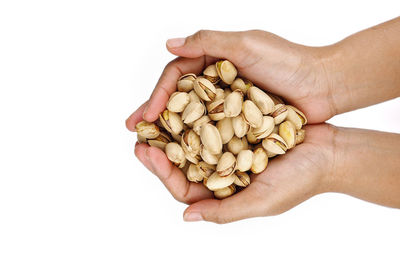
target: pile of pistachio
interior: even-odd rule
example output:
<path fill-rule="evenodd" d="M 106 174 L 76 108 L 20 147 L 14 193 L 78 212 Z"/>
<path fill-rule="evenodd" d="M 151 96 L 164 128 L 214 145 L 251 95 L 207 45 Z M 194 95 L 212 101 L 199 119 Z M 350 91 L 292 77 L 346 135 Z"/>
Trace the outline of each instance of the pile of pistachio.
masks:
<path fill-rule="evenodd" d="M 159 119 L 154 123 L 143 121 L 137 124 L 138 141 L 162 149 L 172 163 L 182 169 L 189 181 L 197 183 L 201 182 L 210 190 L 214 192 L 215 197 L 221 199 L 229 196 L 249 185 L 251 181 L 249 174 L 253 173 L 257 174 L 265 170 L 268 164 L 268 159 L 282 154 L 304 141 L 305 131 L 302 127 L 308 122 L 305 115 L 295 107 L 285 104 L 281 98 L 257 88 L 253 83 L 243 78 L 237 77 L 237 71 L 234 65 L 225 59 L 207 67 L 203 72 L 203 76 L 197 76 L 191 73 L 181 76 L 177 83 L 177 90 L 170 97 L 165 110 L 159 115 Z"/>

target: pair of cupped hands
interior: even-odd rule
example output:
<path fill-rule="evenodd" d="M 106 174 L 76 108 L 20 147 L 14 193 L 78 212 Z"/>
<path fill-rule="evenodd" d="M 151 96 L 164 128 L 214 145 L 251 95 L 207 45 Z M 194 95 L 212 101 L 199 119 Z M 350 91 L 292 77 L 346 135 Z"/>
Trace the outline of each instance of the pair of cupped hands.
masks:
<path fill-rule="evenodd" d="M 337 128 L 324 122 L 338 113 L 336 100 L 333 93 L 336 84 L 331 80 L 335 62 L 331 62 L 334 46 L 318 47 L 309 47 L 296 44 L 267 32 L 256 30 L 255 31 L 237 32 L 200 31 L 186 38 L 171 39 L 167 41 L 167 50 L 178 57 L 166 66 L 149 100 L 137 109 L 126 121 L 127 128 L 135 132 L 135 125 L 142 120 L 153 122 L 165 108 L 168 98 L 176 89 L 176 82 L 181 75 L 188 73 L 200 73 L 202 69 L 220 59 L 228 59 L 237 67 L 239 76 L 249 79 L 260 88 L 280 96 L 305 113 L 309 123 L 306 127 L 306 137 L 303 144 L 297 146 L 284 155 L 270 161 L 266 170 L 258 175 L 253 175 L 249 186 L 240 192 L 226 199 L 220 200 L 214 199 L 212 193 L 201 184 L 189 183 L 182 172 L 168 160 L 162 150 L 143 144 L 135 144 L 135 154 L 144 165 L 161 180 L 176 200 L 189 204 L 184 213 L 184 220 L 189 221 L 205 220 L 220 223 L 225 223 L 251 217 L 275 215 L 286 211 L 316 194 L 332 191 L 336 169 L 335 164 L 336 150 L 334 140 Z"/>

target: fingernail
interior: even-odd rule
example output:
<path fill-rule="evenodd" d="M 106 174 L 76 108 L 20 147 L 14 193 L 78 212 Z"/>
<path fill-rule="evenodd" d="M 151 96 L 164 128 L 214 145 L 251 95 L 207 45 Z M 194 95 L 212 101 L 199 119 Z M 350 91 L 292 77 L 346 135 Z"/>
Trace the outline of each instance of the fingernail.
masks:
<path fill-rule="evenodd" d="M 185 213 L 184 216 L 183 220 L 189 222 L 202 221 L 203 219 L 203 218 L 201 214 L 196 212 L 188 212 L 190 213 Z"/>
<path fill-rule="evenodd" d="M 167 42 L 167 46 L 170 48 L 177 48 L 183 46 L 185 42 L 185 38 L 174 38 L 172 39 L 168 39 Z"/>

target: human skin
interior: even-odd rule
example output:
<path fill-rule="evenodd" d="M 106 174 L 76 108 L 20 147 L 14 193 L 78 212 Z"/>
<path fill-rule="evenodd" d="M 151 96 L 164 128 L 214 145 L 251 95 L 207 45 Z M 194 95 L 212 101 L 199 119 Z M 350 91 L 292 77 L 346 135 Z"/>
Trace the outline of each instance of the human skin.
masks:
<path fill-rule="evenodd" d="M 174 39 L 167 42 L 168 50 L 179 57 L 167 65 L 149 101 L 145 103 L 126 120 L 127 128 L 133 131 L 136 123 L 142 120 L 155 121 L 165 106 L 169 96 L 176 88 L 176 81 L 182 74 L 190 72 L 198 73 L 218 58 L 227 58 L 237 66 L 240 75 L 251 80 L 259 87 L 281 96 L 303 111 L 311 124 L 320 123 L 335 115 L 400 96 L 400 17 L 393 20 L 353 35 L 335 44 L 323 47 L 308 47 L 292 43 L 273 34 L 261 31 L 233 32 L 202 31 L 183 39 Z M 183 215 L 186 221 L 204 220 L 223 223 L 250 217 L 278 214 L 317 194 L 325 192 L 340 192 L 383 205 L 400 208 L 400 153 L 394 149 L 400 147 L 400 135 L 368 131 L 344 129 L 323 124 L 308 126 L 306 141 L 285 155 L 271 161 L 266 171 L 252 177 L 252 184 L 244 190 L 229 198 L 222 200 L 211 199 L 213 194 L 200 184 L 189 183 L 180 170 L 171 164 L 161 150 L 142 144 L 136 144 L 135 153 L 145 166 L 158 176 L 177 200 L 190 204 Z"/>

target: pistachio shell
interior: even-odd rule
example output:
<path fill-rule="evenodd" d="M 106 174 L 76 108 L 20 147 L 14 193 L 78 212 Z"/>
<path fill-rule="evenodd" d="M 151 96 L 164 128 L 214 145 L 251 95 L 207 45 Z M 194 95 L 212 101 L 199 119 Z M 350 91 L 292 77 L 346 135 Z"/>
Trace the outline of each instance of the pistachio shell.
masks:
<path fill-rule="evenodd" d="M 201 127 L 200 134 L 201 141 L 205 148 L 213 154 L 220 154 L 222 150 L 222 140 L 220 134 L 218 130 L 214 125 L 210 124 L 206 124 Z"/>
<path fill-rule="evenodd" d="M 218 75 L 215 64 L 211 64 L 213 65 L 209 65 L 203 72 L 204 77 L 214 84 L 218 83 L 220 81 L 220 77 Z"/>
<path fill-rule="evenodd" d="M 230 185 L 233 184 L 234 181 L 236 177 L 237 176 L 233 174 L 227 177 L 223 177 L 219 176 L 217 172 L 215 172 L 210 175 L 207 180 L 206 185 L 209 190 L 215 191 L 221 189 Z"/>
<path fill-rule="evenodd" d="M 294 107 L 289 105 L 286 105 L 288 112 L 286 119 L 287 120 L 292 122 L 295 126 L 296 130 L 300 130 L 304 124 L 305 125 L 307 122 L 307 120 L 305 116 L 301 111 Z"/>
<path fill-rule="evenodd" d="M 211 174 L 215 172 L 215 166 L 213 165 L 211 165 L 203 161 L 201 161 L 196 165 L 198 169 L 198 171 L 202 177 L 207 178 L 211 176 Z"/>
<path fill-rule="evenodd" d="M 228 95 L 229 96 L 226 96 L 224 104 L 224 108 L 225 116 L 228 117 L 235 117 L 239 115 L 240 114 L 243 101 L 243 94 L 240 90 L 236 90 Z"/>
<path fill-rule="evenodd" d="M 137 123 L 135 127 L 138 134 L 139 135 L 147 139 L 152 139 L 157 137 L 160 133 L 159 127 L 153 123 L 145 121 L 140 121 L 142 122 Z"/>
<path fill-rule="evenodd" d="M 252 131 L 249 130 L 246 136 L 247 139 L 250 144 L 257 144 L 261 142 L 262 141 L 261 139 L 257 139 L 255 135 L 254 135 Z"/>
<path fill-rule="evenodd" d="M 235 67 L 231 62 L 227 60 L 222 60 L 224 61 L 220 61 L 216 62 L 216 69 L 218 73 L 218 74 L 223 82 L 229 85 L 232 84 L 236 77 L 237 73 L 237 71 Z"/>
<path fill-rule="evenodd" d="M 224 99 L 219 99 L 212 102 L 207 105 L 208 115 L 212 120 L 217 121 L 221 120 L 221 119 L 225 118 L 224 107 Z"/>
<path fill-rule="evenodd" d="M 270 116 L 263 116 L 261 126 L 257 128 L 252 128 L 251 130 L 254 135 L 257 139 L 261 139 L 266 137 L 271 134 L 275 126 L 274 119 Z"/>
<path fill-rule="evenodd" d="M 204 146 L 205 145 L 201 145 L 200 151 L 200 155 L 203 160 L 204 161 L 209 164 L 214 165 L 215 165 L 219 162 L 218 161 L 222 154 L 218 154 L 216 155 L 209 152 Z"/>
<path fill-rule="evenodd" d="M 275 105 L 281 104 L 285 104 L 284 103 L 283 99 L 276 95 L 271 93 L 268 93 L 269 96 L 273 101 Z"/>
<path fill-rule="evenodd" d="M 189 181 L 197 183 L 202 181 L 204 177 L 201 175 L 199 171 L 197 166 L 194 164 L 190 164 L 189 168 L 188 168 L 186 176 Z"/>
<path fill-rule="evenodd" d="M 228 151 L 229 151 L 235 155 L 236 155 L 241 151 L 247 149 L 248 149 L 248 143 L 246 137 L 240 138 L 233 136 L 231 140 L 228 142 L 227 147 Z"/>
<path fill-rule="evenodd" d="M 186 159 L 185 154 L 181 146 L 178 144 L 174 142 L 170 143 L 168 143 L 165 148 L 165 152 L 169 160 L 174 163 L 174 164 L 180 168 L 184 167 L 186 162 Z"/>
<path fill-rule="evenodd" d="M 232 127 L 232 122 L 231 118 L 225 118 L 217 122 L 216 126 L 219 131 L 221 137 L 222 143 L 223 144 L 225 144 L 229 142 L 232 138 L 234 134 L 233 125 Z"/>
<path fill-rule="evenodd" d="M 275 155 L 280 154 L 285 154 L 288 147 L 286 143 L 282 137 L 277 134 L 273 134 L 275 133 L 272 134 L 263 140 L 262 145 L 265 150 L 270 153 Z"/>
<path fill-rule="evenodd" d="M 261 112 L 255 104 L 251 100 L 247 100 L 243 102 L 242 109 L 243 114 L 246 121 L 251 127 L 256 128 L 260 127 L 262 123 L 262 118 L 263 116 Z"/>
<path fill-rule="evenodd" d="M 172 112 L 168 110 L 166 110 L 160 114 L 159 117 L 160 121 L 163 126 L 168 132 L 173 133 L 177 135 L 182 131 L 183 127 L 183 123 L 181 117 L 176 113 Z"/>
<path fill-rule="evenodd" d="M 271 115 L 274 119 L 275 120 L 275 124 L 279 124 L 283 122 L 286 118 L 288 113 L 288 109 L 287 109 L 286 105 L 282 104 L 279 104 L 275 106 Z"/>
<path fill-rule="evenodd" d="M 243 116 L 243 114 L 241 114 L 237 116 L 232 118 L 232 125 L 234 132 L 234 133 L 237 137 L 241 138 L 246 135 L 249 130 L 249 126 L 246 122 Z"/>
<path fill-rule="evenodd" d="M 220 88 L 216 88 L 216 95 L 214 99 L 214 101 L 221 100 L 219 99 L 224 99 L 225 97 L 225 92 L 224 90 Z"/>
<path fill-rule="evenodd" d="M 177 86 L 178 91 L 187 92 L 188 92 L 193 89 L 193 82 L 196 78 L 196 75 L 192 73 L 190 73 L 182 76 L 178 79 Z"/>
<path fill-rule="evenodd" d="M 279 125 L 279 134 L 285 141 L 287 145 L 288 149 L 290 149 L 294 147 L 296 143 L 296 131 L 295 127 L 293 123 L 289 121 L 285 121 Z"/>
<path fill-rule="evenodd" d="M 197 120 L 193 122 L 192 128 L 198 136 L 199 134 L 200 136 L 200 130 L 203 125 L 208 123 L 212 120 L 208 117 L 210 116 L 204 115 L 206 116 L 203 116 Z"/>
<path fill-rule="evenodd" d="M 266 152 L 263 148 L 257 148 L 256 150 L 255 148 L 254 154 L 253 165 L 252 163 L 251 171 L 256 174 L 260 173 L 266 169 L 268 162 L 268 156 Z"/>
<path fill-rule="evenodd" d="M 188 93 L 189 99 L 190 104 L 192 102 L 198 102 L 202 103 L 202 101 L 195 91 L 193 90 L 192 90 Z"/>
<path fill-rule="evenodd" d="M 273 101 L 265 92 L 258 88 L 254 86 L 253 86 L 251 87 L 250 87 L 247 93 L 248 94 L 248 98 L 253 101 L 260 110 L 264 116 L 272 112 L 274 107 L 275 106 Z"/>
<path fill-rule="evenodd" d="M 233 92 L 230 88 L 225 88 L 224 91 L 224 96 L 225 98 L 230 94 Z"/>
<path fill-rule="evenodd" d="M 250 179 L 249 175 L 245 172 L 241 172 L 237 171 L 236 173 L 235 171 L 236 176 L 237 176 L 235 180 L 234 179 L 234 184 L 241 187 L 247 187 L 250 183 Z"/>
<path fill-rule="evenodd" d="M 253 162 L 253 158 L 254 156 L 252 151 L 247 149 L 246 150 L 242 150 L 238 153 L 237 158 L 237 169 L 242 172 L 244 172 L 250 170 L 251 167 Z"/>
<path fill-rule="evenodd" d="M 166 133 L 164 132 L 160 132 L 159 137 L 158 135 L 155 139 L 151 139 L 147 140 L 148 144 L 151 146 L 161 148 L 159 149 L 165 150 L 165 146 L 170 142 L 171 142 L 171 140 L 170 136 Z"/>
<path fill-rule="evenodd" d="M 196 157 L 200 152 L 200 147 L 201 143 L 200 142 L 200 137 L 191 129 L 184 132 L 181 139 L 181 145 L 185 153 L 190 155 L 192 157 Z M 192 163 L 193 161 L 188 158 Z"/>
<path fill-rule="evenodd" d="M 303 129 L 301 129 L 297 131 L 296 134 L 296 145 L 299 144 L 300 144 L 304 141 L 305 137 L 305 130 Z"/>
<path fill-rule="evenodd" d="M 236 166 L 236 160 L 234 155 L 230 152 L 224 152 L 218 162 L 216 169 L 217 172 L 219 176 L 224 177 L 230 176 L 235 170 Z"/>
<path fill-rule="evenodd" d="M 147 138 L 144 137 L 139 134 L 137 135 L 137 139 L 140 144 L 145 143 L 147 143 Z"/>
<path fill-rule="evenodd" d="M 250 81 L 246 79 L 238 78 L 237 77 L 231 85 L 231 88 L 233 91 L 239 89 L 244 94 L 246 94 L 249 88 L 253 86 L 253 83 Z"/>
<path fill-rule="evenodd" d="M 190 100 L 188 93 L 184 92 L 174 92 L 170 97 L 168 102 L 167 105 L 167 109 L 173 112 L 174 112 L 178 113 L 183 111 L 188 104 Z"/>
<path fill-rule="evenodd" d="M 218 190 L 214 191 L 214 196 L 219 199 L 223 199 L 228 197 L 232 195 L 236 192 L 236 188 L 233 184 L 227 187 L 222 188 Z"/>
<path fill-rule="evenodd" d="M 205 109 L 204 104 L 203 104 L 199 102 L 192 102 L 188 104 L 182 114 L 182 119 L 187 125 L 187 123 L 191 123 L 195 121 L 204 115 L 205 111 Z"/>
<path fill-rule="evenodd" d="M 194 82 L 194 89 L 197 95 L 202 99 L 206 101 L 213 101 L 216 95 L 216 89 L 215 87 L 210 81 L 203 77 L 198 77 Z"/>

